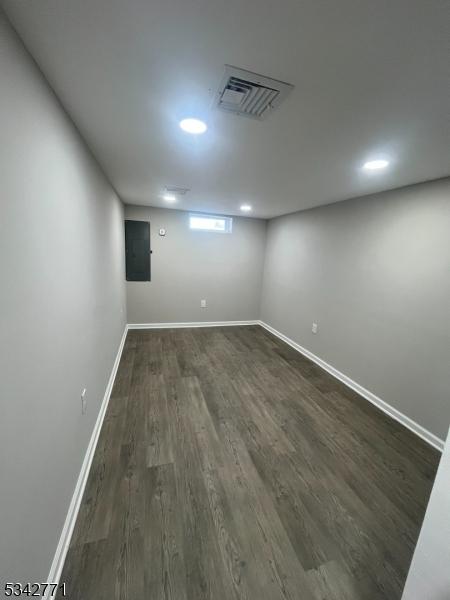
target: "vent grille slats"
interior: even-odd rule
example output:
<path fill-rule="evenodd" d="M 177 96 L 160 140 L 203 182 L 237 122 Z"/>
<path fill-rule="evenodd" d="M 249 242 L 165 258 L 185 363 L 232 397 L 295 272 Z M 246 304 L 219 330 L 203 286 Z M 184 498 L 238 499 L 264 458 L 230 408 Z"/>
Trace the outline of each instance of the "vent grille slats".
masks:
<path fill-rule="evenodd" d="M 242 104 L 242 109 L 243 111 L 247 111 L 254 98 L 257 94 L 258 93 L 258 89 L 256 87 L 252 89 L 251 88 L 247 96 Z"/>
<path fill-rule="evenodd" d="M 216 106 L 221 110 L 256 119 L 262 119 L 272 110 L 277 107 L 280 103 L 293 88 L 292 85 L 240 69 L 226 65 L 225 72 L 217 97 Z"/>
<path fill-rule="evenodd" d="M 263 88 L 258 88 L 255 96 L 250 104 L 249 103 L 248 110 L 253 114 L 257 114 L 257 109 L 258 107 L 264 99 L 266 95 L 266 90 Z"/>

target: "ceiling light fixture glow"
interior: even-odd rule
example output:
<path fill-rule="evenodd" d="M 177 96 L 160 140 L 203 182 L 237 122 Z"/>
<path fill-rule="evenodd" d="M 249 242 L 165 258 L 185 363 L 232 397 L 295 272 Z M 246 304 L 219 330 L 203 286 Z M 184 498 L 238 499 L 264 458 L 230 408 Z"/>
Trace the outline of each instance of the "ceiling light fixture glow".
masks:
<path fill-rule="evenodd" d="M 187 118 L 180 121 L 179 125 L 181 129 L 188 133 L 197 135 L 204 133 L 207 129 L 207 125 L 202 121 L 198 119 L 194 118 Z"/>
<path fill-rule="evenodd" d="M 389 165 L 389 161 L 388 161 L 384 159 L 377 159 L 375 160 L 367 161 L 363 166 L 364 170 L 371 171 L 380 170 L 385 168 Z"/>
<path fill-rule="evenodd" d="M 252 210 L 252 206 L 248 204 L 244 204 L 240 206 L 240 210 L 246 212 L 248 212 Z"/>
<path fill-rule="evenodd" d="M 163 197 L 163 199 L 167 202 L 172 203 L 176 202 L 176 197 L 173 195 L 169 194 L 165 194 Z"/>

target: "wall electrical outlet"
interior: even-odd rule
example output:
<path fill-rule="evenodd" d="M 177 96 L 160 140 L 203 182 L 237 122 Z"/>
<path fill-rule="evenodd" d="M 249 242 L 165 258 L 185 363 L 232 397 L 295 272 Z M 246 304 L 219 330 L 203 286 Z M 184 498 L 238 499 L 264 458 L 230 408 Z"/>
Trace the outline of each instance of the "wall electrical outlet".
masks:
<path fill-rule="evenodd" d="M 318 324 L 316 323 L 312 323 L 312 333 L 317 334 L 318 330 Z"/>
<path fill-rule="evenodd" d="M 207 306 L 207 304 L 206 299 L 201 299 L 200 304 L 201 308 L 206 308 Z"/>
<path fill-rule="evenodd" d="M 86 388 L 84 388 L 81 394 L 81 408 L 83 416 L 86 413 L 87 409 L 87 407 Z"/>

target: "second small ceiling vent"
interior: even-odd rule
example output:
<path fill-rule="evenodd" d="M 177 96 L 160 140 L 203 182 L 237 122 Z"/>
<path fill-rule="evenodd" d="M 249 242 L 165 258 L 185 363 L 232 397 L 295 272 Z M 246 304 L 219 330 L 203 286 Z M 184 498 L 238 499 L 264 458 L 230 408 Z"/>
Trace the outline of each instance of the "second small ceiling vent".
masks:
<path fill-rule="evenodd" d="M 184 195 L 188 193 L 190 190 L 190 188 L 177 186 L 165 186 L 165 191 L 170 194 Z"/>
<path fill-rule="evenodd" d="M 226 65 L 224 74 L 217 97 L 217 107 L 222 110 L 260 120 L 266 117 L 271 111 L 277 107 L 293 88 L 293 85 L 230 66 Z"/>

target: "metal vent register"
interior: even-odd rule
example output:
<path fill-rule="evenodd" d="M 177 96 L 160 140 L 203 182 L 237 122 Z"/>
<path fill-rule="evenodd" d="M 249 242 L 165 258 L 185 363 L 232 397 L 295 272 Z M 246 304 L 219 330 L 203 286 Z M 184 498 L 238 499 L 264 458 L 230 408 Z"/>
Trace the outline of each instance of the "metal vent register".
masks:
<path fill-rule="evenodd" d="M 216 105 L 221 110 L 256 119 L 262 120 L 279 105 L 294 87 L 293 85 L 230 66 L 226 64 L 225 73 L 218 92 Z"/>

